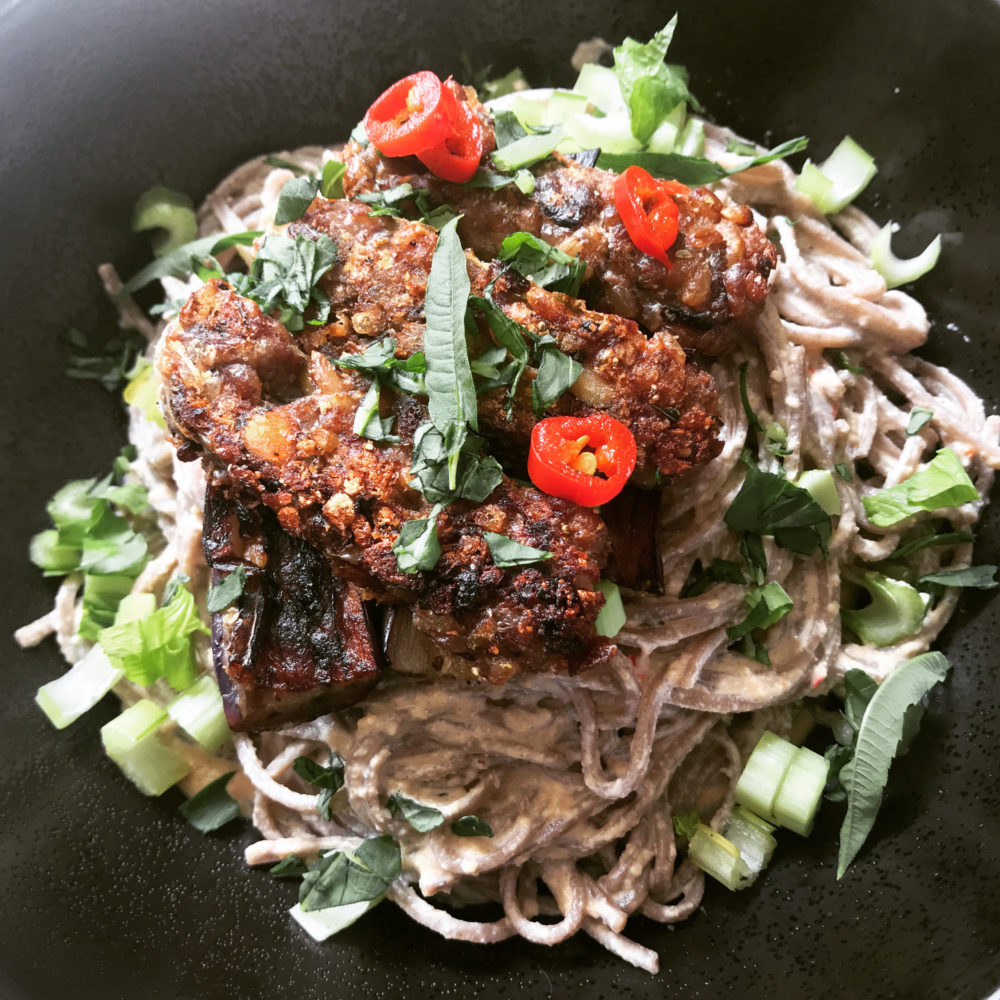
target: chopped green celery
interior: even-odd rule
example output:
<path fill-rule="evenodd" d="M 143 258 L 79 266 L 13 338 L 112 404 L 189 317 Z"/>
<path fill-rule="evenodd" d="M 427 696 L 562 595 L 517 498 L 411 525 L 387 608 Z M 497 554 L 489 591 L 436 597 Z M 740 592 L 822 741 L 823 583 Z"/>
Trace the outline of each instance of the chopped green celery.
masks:
<path fill-rule="evenodd" d="M 722 835 L 703 824 L 699 824 L 688 846 L 688 856 L 691 862 L 731 890 L 737 890 L 749 886 L 756 879 L 756 873 L 752 873 L 743 859 L 738 848 Z"/>
<path fill-rule="evenodd" d="M 596 588 L 605 596 L 605 602 L 595 621 L 595 630 L 597 634 L 607 637 L 614 637 L 626 623 L 627 617 L 625 613 L 619 589 L 611 580 L 600 580 Z"/>
<path fill-rule="evenodd" d="M 795 484 L 808 492 L 825 513 L 832 515 L 840 515 L 842 511 L 841 505 L 831 471 L 814 469 L 802 472 Z"/>
<path fill-rule="evenodd" d="M 155 611 L 157 606 L 156 597 L 151 593 L 139 593 L 125 595 L 119 604 L 114 621 L 116 625 L 143 619 L 147 617 Z"/>
<path fill-rule="evenodd" d="M 210 675 L 202 675 L 188 688 L 182 692 L 168 704 L 166 710 L 175 723 L 208 752 L 214 753 L 229 739 L 231 734 L 225 715 L 222 701 L 216 681 Z"/>
<path fill-rule="evenodd" d="M 829 761 L 822 756 L 802 746 L 797 752 L 783 779 L 774 803 L 774 816 L 779 825 L 803 836 L 809 836 L 824 791 L 829 769 Z"/>
<path fill-rule="evenodd" d="M 852 139 L 848 135 L 838 145 L 830 156 L 819 167 L 807 160 L 795 184 L 796 189 L 810 198 L 818 209 L 826 214 L 833 214 L 840 211 L 866 187 L 877 171 L 874 159 Z"/>
<path fill-rule="evenodd" d="M 101 728 L 101 736 L 106 753 L 144 795 L 160 795 L 188 773 L 191 767 L 182 756 L 159 741 L 156 731 L 167 717 L 167 713 L 152 701 L 142 699 Z"/>
<path fill-rule="evenodd" d="M 923 620 L 929 598 L 904 581 L 890 578 L 878 573 L 867 572 L 861 583 L 871 596 L 871 603 L 860 609 L 842 609 L 841 614 L 842 621 L 862 642 L 875 647 L 883 647 L 892 645 L 914 634 Z"/>
<path fill-rule="evenodd" d="M 624 153 L 637 151 L 642 148 L 641 143 L 632 135 L 630 121 L 627 111 L 610 114 L 602 118 L 587 114 L 572 113 L 566 116 L 563 127 L 574 151 L 596 148 L 608 153 Z"/>
<path fill-rule="evenodd" d="M 527 135 L 495 151 L 492 158 L 498 169 L 509 172 L 528 166 L 548 156 L 561 141 L 563 134 L 559 126 L 555 126 L 548 132 Z"/>
<path fill-rule="evenodd" d="M 60 541 L 60 532 L 54 529 L 47 529 L 36 534 L 30 539 L 29 554 L 31 562 L 42 570 L 46 576 L 64 576 L 79 568 L 80 550 L 79 545 L 65 544 Z"/>
<path fill-rule="evenodd" d="M 776 839 L 772 836 L 773 826 L 742 807 L 738 806 L 731 812 L 723 831 L 725 838 L 737 848 L 750 873 L 754 875 L 759 874 L 768 864 L 777 845 Z"/>
<path fill-rule="evenodd" d="M 540 99 L 519 96 L 515 96 L 510 103 L 510 109 L 515 115 L 520 123 L 527 128 L 535 128 L 542 125 L 545 114 L 545 102 Z"/>
<path fill-rule="evenodd" d="M 197 222 L 191 201 L 186 195 L 161 187 L 154 187 L 140 196 L 133 211 L 132 228 L 134 232 L 155 229 L 165 230 L 155 236 L 152 241 L 154 253 L 158 257 L 196 238 L 198 234 Z"/>
<path fill-rule="evenodd" d="M 684 126 L 687 111 L 685 103 L 681 102 L 675 106 L 659 124 L 649 139 L 646 147 L 649 152 L 660 153 L 669 153 L 674 152 Z"/>
<path fill-rule="evenodd" d="M 735 801 L 769 822 L 775 822 L 773 809 L 782 781 L 798 749 L 792 744 L 769 731 L 765 731 L 751 754 L 734 790 Z"/>
<path fill-rule="evenodd" d="M 371 900 L 358 902 L 306 912 L 302 910 L 300 903 L 295 905 L 288 911 L 292 916 L 314 940 L 321 942 L 349 926 L 382 901 L 384 893 Z"/>
<path fill-rule="evenodd" d="M 36 702 L 56 728 L 61 729 L 69 725 L 99 702 L 122 677 L 125 671 L 114 667 L 99 646 L 94 646 L 62 676 L 42 686 L 36 694 Z"/>
<path fill-rule="evenodd" d="M 627 113 L 627 106 L 623 97 L 617 74 L 613 69 L 589 62 L 582 67 L 573 90 L 584 95 L 592 105 L 608 115 L 621 112 Z"/>
<path fill-rule="evenodd" d="M 77 633 L 84 638 L 95 642 L 103 629 L 113 624 L 121 602 L 128 594 L 134 583 L 134 576 L 127 574 L 115 574 L 101 575 L 88 573 L 84 577 L 82 600 L 82 614 Z"/>
<path fill-rule="evenodd" d="M 874 267 L 886 282 L 887 288 L 891 289 L 916 280 L 931 270 L 937 263 L 941 248 L 941 235 L 936 236 L 922 253 L 912 258 L 904 259 L 896 258 L 891 249 L 891 239 L 895 224 L 889 222 L 881 229 L 872 242 L 870 250 L 870 258 Z"/>
<path fill-rule="evenodd" d="M 675 151 L 684 156 L 695 157 L 700 157 L 704 155 L 705 138 L 704 123 L 702 119 L 692 117 L 688 119 L 678 139 Z"/>
<path fill-rule="evenodd" d="M 561 124 L 568 114 L 576 112 L 585 112 L 587 107 L 587 99 L 584 95 L 571 91 L 556 89 L 552 93 L 548 100 L 544 105 L 542 121 L 543 125 L 552 125 Z"/>
<path fill-rule="evenodd" d="M 149 420 L 162 429 L 166 429 L 165 420 L 158 406 L 158 392 L 153 365 L 147 360 L 139 358 L 130 375 L 130 380 L 123 390 L 123 398 L 126 403 L 135 407 Z"/>

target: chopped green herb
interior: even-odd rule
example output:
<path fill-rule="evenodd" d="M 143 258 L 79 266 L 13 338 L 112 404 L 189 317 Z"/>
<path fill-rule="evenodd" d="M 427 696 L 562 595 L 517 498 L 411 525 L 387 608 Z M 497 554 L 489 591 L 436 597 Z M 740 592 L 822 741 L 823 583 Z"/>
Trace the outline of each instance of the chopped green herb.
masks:
<path fill-rule="evenodd" d="M 339 754 L 329 751 L 329 765 L 324 766 L 305 756 L 298 756 L 293 763 L 293 770 L 304 780 L 322 790 L 317 803 L 317 810 L 324 819 L 328 820 L 332 818 L 334 796 L 344 785 L 345 762 Z"/>
<path fill-rule="evenodd" d="M 119 333 L 99 349 L 90 347 L 84 334 L 75 328 L 70 328 L 63 333 L 61 338 L 69 350 L 69 360 L 64 373 L 72 379 L 98 381 L 108 392 L 116 392 L 129 380 L 143 345 L 143 339 L 137 332 L 129 330 Z"/>
<path fill-rule="evenodd" d="M 695 810 L 685 813 L 676 815 L 672 817 L 672 824 L 676 835 L 689 840 L 693 837 L 701 821 L 699 813 Z"/>
<path fill-rule="evenodd" d="M 400 437 L 392 432 L 393 416 L 382 418 L 379 414 L 381 396 L 379 381 L 372 381 L 357 410 L 352 429 L 354 434 L 374 441 L 388 443 L 400 443 Z"/>
<path fill-rule="evenodd" d="M 683 598 L 694 597 L 704 593 L 717 583 L 727 583 L 739 585 L 745 585 L 747 581 L 738 563 L 732 561 L 717 558 L 712 561 L 707 568 L 702 569 L 698 563 L 699 569 L 692 573 L 679 594 Z"/>
<path fill-rule="evenodd" d="M 748 422 L 748 426 L 759 432 L 763 432 L 764 428 L 749 402 L 747 387 L 747 378 L 748 362 L 743 362 L 740 367 L 739 372 L 739 392 L 742 406 Z"/>
<path fill-rule="evenodd" d="M 330 159 L 323 164 L 321 177 L 320 190 L 323 196 L 328 199 L 334 199 L 343 198 L 345 194 L 344 190 L 343 179 L 346 172 L 346 165 L 341 161 L 334 159 Z"/>
<path fill-rule="evenodd" d="M 764 586 L 749 591 L 745 598 L 747 613 L 743 621 L 734 626 L 727 628 L 727 635 L 732 640 L 747 640 L 741 646 L 741 651 L 750 657 L 766 664 L 770 663 L 766 651 L 758 638 L 751 637 L 750 633 L 756 630 L 766 630 L 790 612 L 794 606 L 793 601 L 778 583 L 770 583 Z"/>
<path fill-rule="evenodd" d="M 536 415 L 540 415 L 553 403 L 574 385 L 582 372 L 583 366 L 573 358 L 555 347 L 547 346 L 541 351 L 541 361 L 535 379 L 532 384 L 532 408 Z"/>
<path fill-rule="evenodd" d="M 931 531 L 926 534 L 900 545 L 889 557 L 894 560 L 903 558 L 926 547 L 952 545 L 967 543 L 974 541 L 974 535 L 967 531 L 953 531 L 936 534 Z"/>
<path fill-rule="evenodd" d="M 488 823 L 473 815 L 465 815 L 451 822 L 451 830 L 455 835 L 464 837 L 481 836 L 491 838 L 495 835 Z"/>
<path fill-rule="evenodd" d="M 854 480 L 853 474 L 850 467 L 845 463 L 836 463 L 834 468 L 838 476 L 845 482 L 853 482 Z"/>
<path fill-rule="evenodd" d="M 542 287 L 576 296 L 586 267 L 583 259 L 571 257 L 538 237 L 526 232 L 515 232 L 506 237 L 502 242 L 498 256 L 501 261 L 508 262 L 513 269 Z"/>
<path fill-rule="evenodd" d="M 909 437 L 917 434 L 932 420 L 934 415 L 933 411 L 917 408 L 911 411 L 907 425 L 905 429 L 905 436 Z"/>
<path fill-rule="evenodd" d="M 934 584 L 946 587 L 953 587 L 977 589 L 992 589 L 1000 586 L 996 579 L 997 565 L 980 565 L 961 568 L 944 570 L 922 576 L 919 580 L 919 584 Z"/>
<path fill-rule="evenodd" d="M 548 560 L 553 558 L 553 554 L 548 551 L 535 548 L 521 543 L 504 535 L 488 531 L 484 531 L 483 535 L 495 564 L 499 567 L 504 568 L 526 565 Z"/>
<path fill-rule="evenodd" d="M 391 815 L 400 815 L 418 832 L 423 833 L 431 831 L 444 823 L 444 816 L 438 809 L 424 805 L 403 795 L 397 791 L 390 796 L 387 802 L 387 808 Z"/>
<path fill-rule="evenodd" d="M 287 159 L 274 155 L 269 155 L 264 158 L 264 163 L 269 166 L 282 169 L 287 169 L 297 174 L 308 174 L 307 169 Z"/>
<path fill-rule="evenodd" d="M 190 824 L 203 833 L 207 833 L 218 829 L 240 815 L 239 804 L 228 794 L 227 785 L 236 772 L 230 771 L 209 783 L 179 807 L 179 811 Z"/>
<path fill-rule="evenodd" d="M 366 839 L 355 852 L 335 851 L 319 857 L 304 873 L 299 893 L 299 903 L 303 911 L 309 912 L 379 898 L 400 874 L 401 858 L 399 844 L 387 835 Z"/>
<path fill-rule="evenodd" d="M 393 552 L 396 556 L 398 568 L 405 573 L 412 573 L 433 569 L 441 555 L 441 548 L 436 529 L 436 518 L 444 506 L 438 503 L 434 505 L 429 515 L 425 518 L 410 520 L 403 525 L 393 546 Z"/>
<path fill-rule="evenodd" d="M 315 198 L 320 186 L 319 180 L 312 176 L 302 176 L 291 179 L 284 184 L 279 195 L 275 213 L 274 223 L 280 225 L 302 218 L 309 206 Z"/>
<path fill-rule="evenodd" d="M 309 868 L 304 860 L 294 854 L 289 854 L 269 869 L 269 873 L 278 878 L 301 878 Z"/>
<path fill-rule="evenodd" d="M 863 365 L 856 365 L 851 362 L 849 357 L 844 350 L 835 352 L 833 361 L 834 367 L 840 370 L 845 370 L 853 374 L 864 374 L 866 370 Z"/>
<path fill-rule="evenodd" d="M 243 565 L 239 565 L 231 572 L 217 585 L 210 588 L 207 596 L 206 607 L 209 612 L 213 614 L 222 610 L 234 603 L 243 592 L 247 577 L 246 570 Z"/>

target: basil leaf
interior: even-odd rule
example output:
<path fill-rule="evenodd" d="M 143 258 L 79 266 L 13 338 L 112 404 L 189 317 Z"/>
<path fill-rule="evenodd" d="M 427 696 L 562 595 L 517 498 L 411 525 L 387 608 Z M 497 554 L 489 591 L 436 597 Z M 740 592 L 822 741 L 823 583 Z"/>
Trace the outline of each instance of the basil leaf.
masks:
<path fill-rule="evenodd" d="M 750 532 L 745 532 L 739 540 L 739 550 L 750 577 L 751 582 L 759 586 L 763 585 L 766 579 L 767 569 L 767 558 L 760 535 Z"/>
<path fill-rule="evenodd" d="M 428 398 L 428 410 L 434 426 L 443 432 L 451 422 L 468 423 L 476 430 L 478 418 L 476 396 L 465 338 L 465 317 L 470 288 L 466 258 L 456 231 L 457 218 L 444 226 L 439 234 L 426 287 L 425 304 L 426 328 L 424 343 L 426 366 L 425 382 Z"/>
<path fill-rule="evenodd" d="M 528 134 L 515 113 L 511 111 L 499 111 L 494 113 L 494 127 L 496 140 L 498 148 L 503 148 L 523 138 Z"/>
<path fill-rule="evenodd" d="M 114 301 L 119 301 L 153 281 L 168 276 L 185 278 L 192 273 L 191 261 L 213 257 L 234 246 L 247 246 L 252 244 L 255 239 L 263 235 L 262 231 L 250 231 L 226 236 L 215 235 L 204 237 L 178 247 L 153 261 L 135 275 L 112 297 Z"/>
<path fill-rule="evenodd" d="M 451 822 L 451 830 L 455 835 L 464 837 L 481 836 L 491 838 L 495 835 L 489 824 L 473 815 L 465 815 Z"/>
<path fill-rule="evenodd" d="M 845 675 L 845 690 L 844 717 L 852 729 L 856 733 L 860 726 L 868 705 L 878 688 L 878 684 L 867 674 L 863 670 L 851 669 Z"/>
<path fill-rule="evenodd" d="M 230 771 L 208 784 L 180 806 L 178 810 L 190 824 L 203 833 L 214 831 L 240 815 L 239 805 L 229 794 L 225 788 L 236 772 Z"/>
<path fill-rule="evenodd" d="M 391 443 L 399 443 L 401 439 L 398 435 L 392 433 L 393 416 L 383 418 L 379 416 L 380 398 L 380 387 L 378 381 L 373 380 L 361 402 L 356 413 L 352 429 L 354 434 L 373 441 Z"/>
<path fill-rule="evenodd" d="M 598 159 L 598 167 L 621 173 L 632 165 L 638 165 L 649 171 L 653 176 L 677 180 L 689 186 L 698 186 L 710 183 L 776 159 L 784 158 L 806 148 L 809 140 L 803 136 L 779 144 L 772 149 L 731 169 L 726 169 L 719 164 L 704 158 L 672 153 L 637 152 L 633 153 L 610 153 L 602 152 Z"/>
<path fill-rule="evenodd" d="M 698 596 L 704 593 L 717 583 L 730 583 L 740 585 L 745 585 L 747 581 L 739 565 L 735 562 L 722 559 L 714 559 L 708 567 L 692 574 L 682 589 L 680 595 L 683 598 Z"/>
<path fill-rule="evenodd" d="M 231 572 L 217 585 L 210 588 L 207 596 L 206 607 L 209 612 L 213 614 L 222 610 L 232 604 L 242 593 L 247 579 L 246 570 L 243 565 L 239 565 L 235 570 Z"/>
<path fill-rule="evenodd" d="M 995 577 L 998 567 L 990 564 L 956 569 L 944 570 L 922 576 L 919 580 L 919 584 L 935 584 L 947 587 L 958 587 L 980 589 L 992 589 L 1000 586 Z"/>
<path fill-rule="evenodd" d="M 764 472 L 751 463 L 740 490 L 724 516 L 724 521 L 731 529 L 759 535 L 772 535 L 779 546 L 804 555 L 812 554 L 818 546 L 824 553 L 832 531 L 831 519 L 813 499 L 807 491 L 772 473 Z"/>
<path fill-rule="evenodd" d="M 726 629 L 728 637 L 733 640 L 741 639 L 755 629 L 767 629 L 789 613 L 794 607 L 793 601 L 779 583 L 770 583 L 762 587 L 749 591 L 745 598 L 747 613 L 744 619 L 736 625 Z"/>
<path fill-rule="evenodd" d="M 322 790 L 317 802 L 317 811 L 325 820 L 332 819 L 334 797 L 344 785 L 344 776 L 345 764 L 343 758 L 337 753 L 329 751 L 329 766 L 324 766 L 305 756 L 297 757 L 293 763 L 293 770 L 304 780 Z"/>
<path fill-rule="evenodd" d="M 914 436 L 933 419 L 934 414 L 931 410 L 917 408 L 911 411 L 907 425 L 904 432 L 907 437 Z"/>
<path fill-rule="evenodd" d="M 280 878 L 301 878 L 309 868 L 306 864 L 299 856 L 293 854 L 289 854 L 269 869 L 269 873 L 274 876 Z"/>
<path fill-rule="evenodd" d="M 535 414 L 539 415 L 574 385 L 583 370 L 583 365 L 557 348 L 547 347 L 542 350 L 542 359 L 532 386 L 532 407 Z"/>
<path fill-rule="evenodd" d="M 676 835 L 689 840 L 693 837 L 701 820 L 699 813 L 693 810 L 686 813 L 676 815 L 672 817 L 672 824 Z"/>
<path fill-rule="evenodd" d="M 916 513 L 955 506 L 979 499 L 979 494 L 966 473 L 956 453 L 948 448 L 941 448 L 926 468 L 918 471 L 902 482 L 862 498 L 866 515 L 873 524 L 883 527 L 893 525 Z"/>
<path fill-rule="evenodd" d="M 300 907 L 306 912 L 375 899 L 382 895 L 400 874 L 401 860 L 399 845 L 387 834 L 364 841 L 354 853 L 336 851 L 317 859 L 304 874 L 299 893 Z"/>
<path fill-rule="evenodd" d="M 484 531 L 483 535 L 495 564 L 501 568 L 505 568 L 532 564 L 553 558 L 553 554 L 548 551 L 535 548 L 521 543 L 504 535 L 488 531 Z"/>
<path fill-rule="evenodd" d="M 490 330 L 497 341 L 510 353 L 511 357 L 523 364 L 527 364 L 529 359 L 529 350 L 527 344 L 529 337 L 528 331 L 519 323 L 509 317 L 488 297 L 469 296 L 469 305 L 481 311 L 485 317 Z"/>
<path fill-rule="evenodd" d="M 384 215 L 401 216 L 403 211 L 397 207 L 402 202 L 413 198 L 414 192 L 413 184 L 405 182 L 388 189 L 365 192 L 356 195 L 356 200 L 374 206 L 369 214 L 376 217 Z"/>
<path fill-rule="evenodd" d="M 927 547 L 951 545 L 975 541 L 973 533 L 966 531 L 953 531 L 936 534 L 930 532 L 899 546 L 889 557 L 894 560 L 903 558 L 915 552 Z"/>
<path fill-rule="evenodd" d="M 582 259 L 572 257 L 530 233 L 520 231 L 509 235 L 502 242 L 498 256 L 500 260 L 509 263 L 512 268 L 539 286 L 566 293 L 572 296 L 577 294 L 586 266 Z"/>
<path fill-rule="evenodd" d="M 436 517 L 443 508 L 443 504 L 435 504 L 428 517 L 409 521 L 404 524 L 392 549 L 396 557 L 399 570 L 405 573 L 412 573 L 433 569 L 441 555 L 441 548 L 436 529 Z"/>
<path fill-rule="evenodd" d="M 444 824 L 444 815 L 438 809 L 424 805 L 403 795 L 397 791 L 390 796 L 387 802 L 387 808 L 391 815 L 400 814 L 417 832 L 426 833 Z"/>
<path fill-rule="evenodd" d="M 940 652 L 928 652 L 907 661 L 895 669 L 872 696 L 862 719 L 852 760 L 840 771 L 840 778 L 847 792 L 848 806 L 840 836 L 837 877 L 841 878 L 862 847 L 870 832 L 881 804 L 890 766 L 906 734 L 907 717 L 934 685 L 944 680 L 951 665 Z"/>
<path fill-rule="evenodd" d="M 502 481 L 502 470 L 494 458 L 482 454 L 485 439 L 468 433 L 466 424 L 452 423 L 442 432 L 428 421 L 418 426 L 414 436 L 411 470 L 415 483 L 432 503 L 447 503 L 454 499 L 464 499 L 479 503 L 484 501 Z"/>
<path fill-rule="evenodd" d="M 279 195 L 276 208 L 274 221 L 276 225 L 281 225 L 301 218 L 305 213 L 316 196 L 320 183 L 317 178 L 309 176 L 292 178 L 284 184 Z"/>
<path fill-rule="evenodd" d="M 346 172 L 346 165 L 342 162 L 335 159 L 330 159 L 324 163 L 322 171 L 320 189 L 323 196 L 328 199 L 336 199 L 345 197 L 343 178 Z"/>

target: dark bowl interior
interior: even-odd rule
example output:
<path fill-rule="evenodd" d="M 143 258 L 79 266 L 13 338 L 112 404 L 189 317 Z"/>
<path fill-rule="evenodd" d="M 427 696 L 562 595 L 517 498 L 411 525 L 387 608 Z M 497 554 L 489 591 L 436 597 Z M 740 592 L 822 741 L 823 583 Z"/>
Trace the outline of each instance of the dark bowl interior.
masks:
<path fill-rule="evenodd" d="M 286 916 L 294 890 L 242 865 L 248 829 L 203 838 L 177 817 L 178 794 L 146 801 L 123 780 L 101 751 L 97 729 L 116 712 L 110 699 L 62 734 L 54 732 L 31 702 L 36 686 L 64 670 L 54 646 L 20 652 L 8 637 L 14 628 L 47 610 L 53 590 L 26 561 L 27 539 L 45 525 L 44 502 L 63 481 L 106 469 L 123 439 L 118 403 L 93 384 L 67 381 L 57 334 L 69 325 L 106 336 L 114 322 L 94 274 L 94 264 L 111 259 L 127 274 L 142 262 L 146 241 L 127 230 L 134 196 L 157 182 L 201 196 L 228 170 L 252 154 L 343 137 L 384 84 L 418 67 L 459 74 L 459 52 L 500 72 L 519 64 L 536 84 L 572 82 L 569 57 L 579 38 L 647 37 L 671 12 L 659 4 L 509 0 L 502 4 L 243 0 L 239 4 L 24 0 L 0 5 L 0 97 L 3 241 L 0 322 L 5 350 L 3 619 L 6 695 L 0 707 L 4 773 L 0 790 L 0 995 L 9 998 L 144 998 L 456 996 L 762 998 L 983 998 L 1000 983 L 1000 806 L 996 604 L 970 593 L 943 643 L 955 669 L 945 688 L 935 692 L 917 746 L 898 764 L 870 844 L 841 884 L 834 879 L 838 809 L 829 807 L 808 843 L 788 834 L 767 877 L 742 895 L 711 887 L 702 910 L 674 931 L 639 919 L 629 931 L 662 954 L 657 980 L 624 965 L 582 937 L 551 951 L 516 941 L 487 949 L 444 942 L 387 906 L 325 945 L 311 943 Z M 905 222 L 896 249 L 914 253 L 938 230 L 946 234 L 941 264 L 917 289 L 935 323 L 926 355 L 953 366 L 996 407 L 999 370 L 994 273 L 1000 205 L 995 193 L 996 124 L 1000 119 L 1000 6 L 990 0 L 841 2 L 685 3 L 672 56 L 690 68 L 694 89 L 714 117 L 759 140 L 807 134 L 819 159 L 847 132 L 876 155 L 881 170 L 860 203 L 878 218 Z M 998 562 L 998 516 L 990 514 L 980 534 L 979 562 Z"/>

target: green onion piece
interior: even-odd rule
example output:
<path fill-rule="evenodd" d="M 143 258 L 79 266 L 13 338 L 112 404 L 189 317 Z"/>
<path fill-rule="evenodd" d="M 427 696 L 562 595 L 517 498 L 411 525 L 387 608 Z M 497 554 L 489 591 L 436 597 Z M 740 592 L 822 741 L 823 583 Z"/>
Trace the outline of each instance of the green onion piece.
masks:
<path fill-rule="evenodd" d="M 775 822 L 774 806 L 781 784 L 797 752 L 797 747 L 770 731 L 765 731 L 751 754 L 734 790 L 734 801 L 769 822 Z"/>
<path fill-rule="evenodd" d="M 306 912 L 297 904 L 288 911 L 298 924 L 315 940 L 321 942 L 349 926 L 383 900 L 384 893 L 371 900 L 358 902 Z"/>
<path fill-rule="evenodd" d="M 870 572 L 865 574 L 862 584 L 871 597 L 871 603 L 860 609 L 841 609 L 841 620 L 865 644 L 877 647 L 890 646 L 914 634 L 918 629 L 924 617 L 928 598 L 904 581 L 890 578 L 878 573 Z"/>
<path fill-rule="evenodd" d="M 841 141 L 827 160 L 818 166 L 807 160 L 795 184 L 796 189 L 810 198 L 818 209 L 827 215 L 839 212 L 865 188 L 877 171 L 874 158 L 848 136 Z"/>
<path fill-rule="evenodd" d="M 124 671 L 114 667 L 99 646 L 94 646 L 62 676 L 42 686 L 36 694 L 35 701 L 57 729 L 65 728 L 98 703 L 123 676 Z"/>
<path fill-rule="evenodd" d="M 842 511 L 841 504 L 831 472 L 827 470 L 820 470 L 816 469 L 803 472 L 796 481 L 796 485 L 808 492 L 819 506 L 829 515 L 840 515 Z"/>
<path fill-rule="evenodd" d="M 723 831 L 725 838 L 737 848 L 743 861 L 751 875 L 757 875 L 767 866 L 777 846 L 777 841 L 772 835 L 774 827 L 742 807 L 737 807 L 731 812 Z"/>
<path fill-rule="evenodd" d="M 807 748 L 803 747 L 798 749 L 785 775 L 774 803 L 774 818 L 779 825 L 803 836 L 809 836 L 824 791 L 829 769 L 829 760 Z"/>
<path fill-rule="evenodd" d="M 160 742 L 155 732 L 167 717 L 167 713 L 153 702 L 142 699 L 101 728 L 101 736 L 106 753 L 141 792 L 150 796 L 160 795 L 189 772 L 190 766 L 180 755 Z"/>
<path fill-rule="evenodd" d="M 597 634 L 607 637 L 615 637 L 625 624 L 627 619 L 619 589 L 616 584 L 608 580 L 600 580 L 596 588 L 605 596 L 605 602 L 598 614 L 595 624 L 595 630 Z"/>
<path fill-rule="evenodd" d="M 608 115 L 620 112 L 627 112 L 627 106 L 623 97 L 617 74 L 613 69 L 594 63 L 589 63 L 582 66 L 573 90 L 584 95 L 592 105 Z"/>
<path fill-rule="evenodd" d="M 197 221 L 191 200 L 186 195 L 161 187 L 154 187 L 140 196 L 134 208 L 132 219 L 132 230 L 136 232 L 152 229 L 164 230 L 152 238 L 153 253 L 158 257 L 194 239 L 197 235 Z"/>
<path fill-rule="evenodd" d="M 512 172 L 520 168 L 528 166 L 545 158 L 553 151 L 563 138 L 562 128 L 556 126 L 549 132 L 529 134 L 495 151 L 491 156 L 497 168 L 506 172 Z"/>
<path fill-rule="evenodd" d="M 751 873 L 738 848 L 721 834 L 700 823 L 689 844 L 687 857 L 698 867 L 731 890 L 736 890 L 748 887 L 754 881 L 755 875 Z"/>
<path fill-rule="evenodd" d="M 202 675 L 188 688 L 183 691 L 168 704 L 166 710 L 172 720 L 185 732 L 208 752 L 215 753 L 230 737 L 230 731 L 224 712 L 222 700 L 216 681 L 210 675 Z"/>
<path fill-rule="evenodd" d="M 891 249 L 891 236 L 896 227 L 890 221 L 879 232 L 872 241 L 870 252 L 872 265 L 885 281 L 887 289 L 891 289 L 916 280 L 931 270 L 936 264 L 939 258 L 941 247 L 941 235 L 936 236 L 922 253 L 912 258 L 904 259 L 896 258 Z"/>

